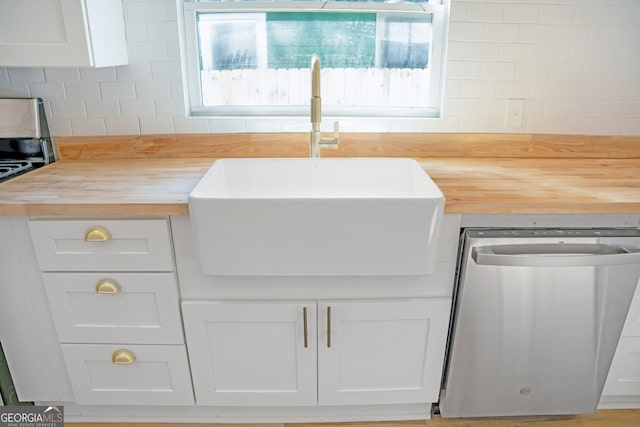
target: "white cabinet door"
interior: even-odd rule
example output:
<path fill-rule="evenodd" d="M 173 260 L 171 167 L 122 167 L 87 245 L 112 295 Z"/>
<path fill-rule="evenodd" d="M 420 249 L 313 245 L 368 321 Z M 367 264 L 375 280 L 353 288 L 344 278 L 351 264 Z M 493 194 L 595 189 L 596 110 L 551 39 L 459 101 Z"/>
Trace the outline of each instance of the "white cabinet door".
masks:
<path fill-rule="evenodd" d="M 122 65 L 128 63 L 122 4 L 122 0 L 2 0 L 0 4 L 0 66 L 105 66 Z"/>
<path fill-rule="evenodd" d="M 181 321 L 177 280 L 174 273 L 43 273 L 44 284 L 60 342 L 65 343 L 175 344 L 184 344 Z"/>
<path fill-rule="evenodd" d="M 316 301 L 304 302 L 244 302 L 188 301 L 182 303 L 186 339 L 191 365 L 196 400 L 199 405 L 246 406 L 300 405 L 317 405 Z"/>
<path fill-rule="evenodd" d="M 355 301 L 351 302 L 323 301 L 318 304 L 318 389 L 320 405 L 386 404 L 433 402 L 438 400 L 447 334 L 450 305 L 450 300 L 423 299 L 398 301 Z"/>
<path fill-rule="evenodd" d="M 135 345 L 61 344 L 62 350 L 77 404 L 122 405 L 194 405 L 193 392 L 191 386 L 186 350 L 184 346 Z"/>

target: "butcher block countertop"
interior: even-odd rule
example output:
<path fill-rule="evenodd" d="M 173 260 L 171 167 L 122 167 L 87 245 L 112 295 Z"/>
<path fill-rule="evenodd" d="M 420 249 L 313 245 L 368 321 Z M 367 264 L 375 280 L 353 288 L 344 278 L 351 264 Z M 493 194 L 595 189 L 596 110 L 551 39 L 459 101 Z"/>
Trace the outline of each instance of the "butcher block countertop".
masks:
<path fill-rule="evenodd" d="M 480 214 L 537 213 L 640 213 L 640 159 L 505 158 L 434 158 L 414 157 L 442 190 L 446 199 L 445 213 Z M 139 216 L 188 214 L 188 195 L 216 158 L 150 158 L 60 161 L 0 184 L 0 215 Z"/>

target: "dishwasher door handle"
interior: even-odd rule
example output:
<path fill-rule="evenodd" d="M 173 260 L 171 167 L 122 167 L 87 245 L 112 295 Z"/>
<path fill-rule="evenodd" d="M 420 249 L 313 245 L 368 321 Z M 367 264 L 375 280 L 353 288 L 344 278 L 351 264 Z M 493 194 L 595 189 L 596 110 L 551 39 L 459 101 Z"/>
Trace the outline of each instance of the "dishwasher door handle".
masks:
<path fill-rule="evenodd" d="M 472 248 L 472 257 L 477 265 L 525 267 L 560 267 L 583 266 L 597 266 L 635 264 L 640 264 L 640 249 L 632 249 L 623 247 L 619 245 L 564 243 L 558 243 L 544 244 L 538 243 L 534 244 L 516 244 L 485 246 L 477 246 Z"/>

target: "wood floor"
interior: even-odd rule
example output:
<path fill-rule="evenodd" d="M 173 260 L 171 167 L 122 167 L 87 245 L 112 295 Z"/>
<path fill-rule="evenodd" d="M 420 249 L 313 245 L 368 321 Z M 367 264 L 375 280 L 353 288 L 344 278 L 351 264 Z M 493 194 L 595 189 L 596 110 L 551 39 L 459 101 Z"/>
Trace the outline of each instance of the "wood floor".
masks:
<path fill-rule="evenodd" d="M 173 423 L 161 424 L 162 427 L 640 427 L 640 410 L 600 410 L 596 414 L 588 415 L 553 417 L 520 417 L 496 419 L 443 419 L 436 415 L 430 420 L 393 422 L 345 423 L 265 424 L 179 424 Z M 149 427 L 158 426 L 158 424 L 152 423 L 68 423 L 64 424 L 71 427 Z"/>

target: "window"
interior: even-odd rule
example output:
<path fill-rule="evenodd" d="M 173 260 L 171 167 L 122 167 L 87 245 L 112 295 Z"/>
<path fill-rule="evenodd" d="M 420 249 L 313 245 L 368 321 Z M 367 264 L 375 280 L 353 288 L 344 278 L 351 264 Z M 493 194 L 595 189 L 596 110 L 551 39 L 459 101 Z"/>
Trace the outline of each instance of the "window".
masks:
<path fill-rule="evenodd" d="M 448 6 L 448 0 L 371 1 L 339 0 L 320 2 L 301 0 L 277 0 L 265 2 L 248 0 L 222 1 L 184 1 L 182 7 L 184 27 L 183 46 L 188 104 L 192 115 L 217 116 L 289 116 L 308 115 L 311 92 L 310 60 L 314 53 L 321 58 L 323 114 L 333 116 L 362 117 L 439 117 L 442 103 Z"/>

